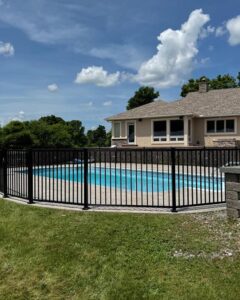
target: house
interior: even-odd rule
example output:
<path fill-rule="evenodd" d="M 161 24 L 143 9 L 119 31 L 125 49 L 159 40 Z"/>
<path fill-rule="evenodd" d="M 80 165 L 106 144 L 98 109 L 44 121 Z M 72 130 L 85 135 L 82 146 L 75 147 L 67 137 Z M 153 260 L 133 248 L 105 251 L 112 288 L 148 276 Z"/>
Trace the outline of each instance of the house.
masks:
<path fill-rule="evenodd" d="M 153 102 L 134 109 L 110 117 L 105 120 L 112 122 L 112 145 L 120 146 L 149 147 L 169 147 L 204 146 L 208 147 L 221 146 L 237 146 L 240 141 L 240 88 L 234 88 L 215 90 L 208 90 L 208 84 L 204 81 L 199 82 L 199 91 L 188 93 L 186 97 L 173 102 L 167 102 L 159 100 Z"/>

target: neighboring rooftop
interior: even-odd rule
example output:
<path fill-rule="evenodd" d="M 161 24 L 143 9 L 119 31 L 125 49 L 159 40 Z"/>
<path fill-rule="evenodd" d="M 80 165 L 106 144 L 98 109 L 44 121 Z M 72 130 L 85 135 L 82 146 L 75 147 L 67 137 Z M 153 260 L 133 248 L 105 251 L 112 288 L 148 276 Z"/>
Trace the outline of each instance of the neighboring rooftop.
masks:
<path fill-rule="evenodd" d="M 167 102 L 162 100 L 158 100 L 153 102 L 130 110 L 110 117 L 106 119 L 107 121 L 136 119 L 147 118 L 169 117 L 178 116 L 183 116 L 190 115 L 188 116 L 208 117 L 231 116 L 235 116 L 240 115 L 240 88 L 228 88 L 230 89 L 208 90 L 210 91 L 200 92 L 201 91 L 187 93 L 187 96 L 179 100 L 172 102 Z"/>

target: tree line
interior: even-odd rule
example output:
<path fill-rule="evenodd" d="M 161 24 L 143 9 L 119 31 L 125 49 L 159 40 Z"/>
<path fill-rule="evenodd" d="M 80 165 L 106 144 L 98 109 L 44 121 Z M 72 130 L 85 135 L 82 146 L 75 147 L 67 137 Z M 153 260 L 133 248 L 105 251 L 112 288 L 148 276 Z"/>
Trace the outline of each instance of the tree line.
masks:
<path fill-rule="evenodd" d="M 67 147 L 77 148 L 82 147 L 107 147 L 111 145 L 111 131 L 107 132 L 105 126 L 99 125 L 95 130 L 88 130 L 85 134 L 85 129 L 79 120 L 66 121 L 59 117 L 52 115 L 43 117 L 38 120 L 19 122 L 21 121 L 12 121 L 0 129 L 0 146 L 9 147 L 28 147 L 47 148 L 56 147 L 60 148 Z M 219 75 L 211 79 L 205 76 L 203 76 L 198 79 L 189 79 L 187 83 L 182 86 L 181 91 L 181 96 L 184 97 L 190 92 L 198 91 L 200 81 L 204 78 L 207 82 L 210 89 L 240 88 L 240 71 L 236 78 L 228 74 Z M 126 109 L 129 110 L 152 102 L 159 97 L 159 92 L 155 91 L 153 87 L 143 86 L 142 85 L 128 101 Z"/>
<path fill-rule="evenodd" d="M 111 132 L 107 132 L 105 126 L 99 125 L 95 130 L 88 130 L 85 134 L 85 129 L 82 124 L 82 122 L 78 120 L 66 121 L 59 117 L 52 115 L 43 117 L 38 120 L 26 121 L 22 122 L 18 121 L 12 121 L 10 122 L 0 129 L 0 143 L 2 147 L 14 148 L 18 147 L 49 148 L 53 147 L 62 148 L 96 147 L 110 146 L 111 142 Z"/>

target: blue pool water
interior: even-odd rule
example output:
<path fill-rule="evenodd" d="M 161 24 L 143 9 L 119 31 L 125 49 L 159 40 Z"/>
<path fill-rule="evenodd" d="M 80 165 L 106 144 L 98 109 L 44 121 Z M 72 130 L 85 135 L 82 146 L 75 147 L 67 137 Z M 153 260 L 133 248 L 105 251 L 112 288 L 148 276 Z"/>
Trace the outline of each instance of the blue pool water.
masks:
<path fill-rule="evenodd" d="M 116 169 L 93 167 L 89 169 L 88 179 L 89 183 L 99 186 L 131 190 L 136 191 L 136 190 L 146 192 L 163 192 L 171 190 L 172 179 L 170 174 L 164 172 L 140 171 L 121 169 Z M 212 190 L 217 191 L 224 190 L 224 182 L 221 177 L 192 175 L 186 175 L 179 174 L 176 178 L 176 189 L 190 188 L 194 188 L 206 190 Z M 83 181 L 83 169 L 81 166 L 78 168 L 72 168 L 68 167 L 60 168 L 41 168 L 33 170 L 33 174 L 37 176 L 42 176 L 50 178 L 60 179 L 82 183 Z"/>

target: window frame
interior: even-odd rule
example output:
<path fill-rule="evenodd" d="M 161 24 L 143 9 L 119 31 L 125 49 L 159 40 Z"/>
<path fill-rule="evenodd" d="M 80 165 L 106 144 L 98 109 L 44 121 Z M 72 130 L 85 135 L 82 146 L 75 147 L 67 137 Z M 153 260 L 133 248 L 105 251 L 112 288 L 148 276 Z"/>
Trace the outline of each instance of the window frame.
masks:
<path fill-rule="evenodd" d="M 205 119 L 205 135 L 216 135 L 214 136 L 221 135 L 236 135 L 237 133 L 237 118 L 235 117 L 229 117 L 227 118 L 213 118 Z M 227 120 L 233 120 L 234 122 L 234 131 L 230 132 L 231 131 L 226 131 L 226 126 Z M 209 132 L 207 131 L 207 127 L 208 121 L 213 121 L 214 123 L 214 132 Z M 217 131 L 217 121 L 224 121 L 224 131 Z"/>
<path fill-rule="evenodd" d="M 151 143 L 154 144 L 184 144 L 184 119 L 182 120 L 183 122 L 183 136 L 171 136 L 170 133 L 170 122 L 173 120 L 179 120 L 181 119 L 174 117 L 176 118 L 170 118 L 152 119 L 151 122 Z M 166 141 L 162 140 L 156 141 L 154 141 L 154 122 L 158 122 L 156 121 L 166 121 L 166 137 L 162 137 L 162 139 L 166 139 Z"/>
<path fill-rule="evenodd" d="M 114 121 L 112 124 L 112 139 L 121 139 L 122 137 L 121 133 L 122 129 L 121 122 L 119 121 Z M 119 131 L 120 134 L 119 137 L 116 137 L 115 134 L 115 128 L 113 127 L 117 124 L 119 124 L 120 133 Z"/>
<path fill-rule="evenodd" d="M 182 119 L 170 119 L 169 122 L 169 138 L 170 142 L 184 142 L 184 120 Z M 171 135 L 171 121 L 182 121 L 183 129 L 183 134 L 181 135 Z"/>
<path fill-rule="evenodd" d="M 168 132 L 168 123 L 166 119 L 161 119 L 159 120 L 152 120 L 152 142 L 157 143 L 163 142 L 167 142 Z M 157 122 L 165 122 L 166 126 L 166 135 L 164 135 L 154 136 L 154 123 Z M 158 141 L 154 140 L 156 139 L 160 139 Z"/>
<path fill-rule="evenodd" d="M 127 144 L 132 145 L 136 145 L 136 141 L 137 137 L 136 132 L 136 120 L 132 120 L 134 121 L 127 121 L 126 124 L 126 134 Z M 129 142 L 129 134 L 128 136 L 129 125 L 133 125 L 134 127 L 134 142 Z"/>

